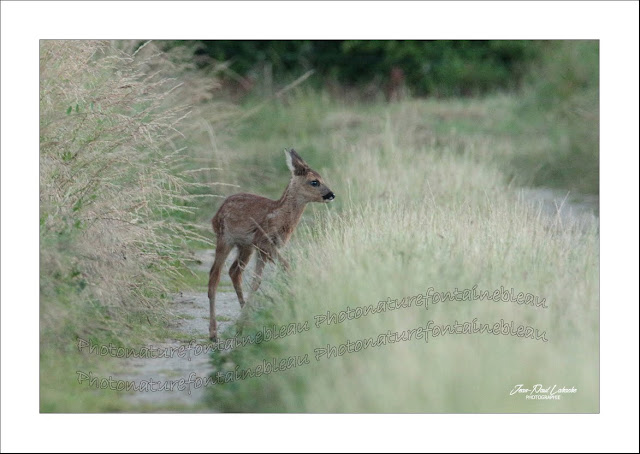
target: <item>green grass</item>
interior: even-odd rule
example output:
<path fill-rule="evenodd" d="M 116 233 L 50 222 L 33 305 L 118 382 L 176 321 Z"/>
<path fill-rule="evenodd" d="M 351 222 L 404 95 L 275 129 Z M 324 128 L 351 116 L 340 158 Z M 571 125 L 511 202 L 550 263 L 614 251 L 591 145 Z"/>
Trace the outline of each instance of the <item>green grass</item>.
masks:
<path fill-rule="evenodd" d="M 291 146 L 300 151 L 312 167 L 319 170 L 342 166 L 341 155 L 347 153 L 357 145 L 368 147 L 370 152 L 378 152 L 382 146 L 407 147 L 411 150 L 427 149 L 431 152 L 464 155 L 484 164 L 494 164 L 509 183 L 519 186 L 538 186 L 565 189 L 577 194 L 598 195 L 598 105 L 593 103 L 593 95 L 569 92 L 561 105 L 543 106 L 536 96 L 542 88 L 530 89 L 523 95 L 496 95 L 486 98 L 466 98 L 445 100 L 429 99 L 407 100 L 389 105 L 377 103 L 363 104 L 349 104 L 312 90 L 298 89 L 288 95 L 285 101 L 268 104 L 240 125 L 237 136 L 231 140 L 233 150 L 240 151 L 228 158 L 231 182 L 254 192 L 261 191 L 275 198 L 280 196 L 288 175 L 278 150 Z M 389 131 L 393 131 L 393 144 L 385 143 Z M 228 188 L 228 194 L 238 191 L 233 188 Z M 561 104 L 561 95 L 554 100 Z"/>
<path fill-rule="evenodd" d="M 249 378 L 210 388 L 210 404 L 224 411 L 277 412 L 597 412 L 599 399 L 598 313 L 598 228 L 548 219 L 518 195 L 516 181 L 527 178 L 510 165 L 524 151 L 517 146 L 528 134 L 513 126 L 517 98 L 499 97 L 483 100 L 424 101 L 414 100 L 392 105 L 349 106 L 324 101 L 324 116 L 313 112 L 313 95 L 300 95 L 287 106 L 276 106 L 274 115 L 263 114 L 264 125 L 255 126 L 265 134 L 284 135 L 278 124 L 301 121 L 308 118 L 306 141 L 297 149 L 304 158 L 310 152 L 321 172 L 339 198 L 331 205 L 310 205 L 288 249 L 293 272 L 264 283 L 244 335 L 260 331 L 262 327 L 308 321 L 312 329 L 280 340 L 244 347 L 213 358 L 218 371 L 254 368 L 266 359 L 308 355 L 310 364 L 256 378 Z M 473 321 L 492 324 L 503 320 L 544 330 L 548 341 L 483 334 L 450 335 L 423 341 L 407 341 L 363 350 L 335 358 L 315 360 L 315 349 L 423 326 L 432 320 L 437 324 Z M 449 302 L 431 306 L 400 309 L 328 326 L 313 327 L 315 316 L 423 293 L 431 286 L 437 292 L 474 288 L 491 290 L 505 288 L 546 298 L 548 309 L 488 301 Z M 508 394 L 517 384 L 575 386 L 579 394 L 565 396 L 559 401 L 530 401 Z M 264 156 L 250 137 L 242 146 L 248 157 Z"/>
<path fill-rule="evenodd" d="M 572 40 L 568 41 L 555 41 L 547 43 L 543 58 L 533 68 L 518 111 L 518 116 L 524 127 L 531 135 L 532 140 L 523 144 L 529 152 L 513 162 L 520 171 L 527 172 L 530 176 L 529 184 L 566 188 L 582 193 L 598 195 L 599 188 L 599 41 Z"/>
<path fill-rule="evenodd" d="M 96 374 L 98 370 L 103 370 L 111 365 L 102 359 L 98 361 L 94 358 L 82 358 L 73 351 L 67 356 L 60 358 L 58 351 L 45 351 L 40 360 L 40 413 L 93 413 L 126 411 L 130 409 L 122 393 L 115 392 L 105 389 L 91 389 L 78 383 L 77 371 L 87 373 L 92 372 Z"/>
<path fill-rule="evenodd" d="M 160 307 L 150 310 L 126 311 L 106 311 L 97 304 L 79 308 L 74 302 L 76 296 L 58 293 L 58 303 L 64 303 L 65 310 L 57 309 L 58 320 L 55 331 L 50 328 L 41 329 L 40 356 L 40 411 L 44 413 L 109 412 L 135 411 L 122 393 L 104 389 L 96 389 L 79 384 L 77 372 L 90 373 L 99 376 L 107 376 L 122 368 L 122 361 L 109 356 L 93 355 L 79 349 L 79 341 L 91 342 L 93 345 L 123 347 L 145 347 L 150 339 L 157 340 L 176 337 L 169 327 L 170 321 L 165 311 Z"/>

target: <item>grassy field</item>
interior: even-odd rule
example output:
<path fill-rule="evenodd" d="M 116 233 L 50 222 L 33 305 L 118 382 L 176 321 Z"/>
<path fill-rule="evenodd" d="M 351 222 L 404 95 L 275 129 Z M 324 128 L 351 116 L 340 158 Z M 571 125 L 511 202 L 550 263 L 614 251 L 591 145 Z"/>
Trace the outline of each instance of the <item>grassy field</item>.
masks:
<path fill-rule="evenodd" d="M 332 205 L 311 206 L 287 251 L 295 271 L 265 284 L 255 296 L 251 329 L 242 333 L 246 336 L 295 323 L 308 326 L 284 338 L 242 347 L 213 359 L 228 383 L 211 387 L 210 404 L 226 411 L 291 412 L 598 412 L 598 351 L 598 225 L 580 225 L 545 216 L 519 193 L 517 182 L 529 178 L 511 164 L 531 150 L 524 145 L 533 138 L 513 124 L 518 100 L 508 95 L 479 100 L 408 100 L 397 104 L 345 105 L 301 91 L 285 104 L 273 105 L 252 122 L 251 131 L 238 144 L 246 155 L 252 178 L 241 185 L 277 198 L 287 175 L 278 145 L 294 146 L 321 173 L 338 197 Z M 423 328 L 475 321 L 479 324 L 512 323 L 545 332 L 540 338 L 480 333 L 449 334 L 418 339 Z M 579 391 L 556 400 L 530 400 L 510 393 L 517 384 L 574 387 Z M 470 301 L 465 289 L 504 290 L 534 295 L 544 306 L 480 299 Z M 329 324 L 325 321 L 342 312 L 405 298 L 405 306 L 380 312 Z M 268 360 L 293 357 L 303 360 L 296 367 L 251 378 L 233 375 L 238 371 L 254 370 Z M 433 293 L 461 291 L 463 301 L 438 302 Z M 365 347 L 367 339 L 396 333 L 399 337 Z M 255 179 L 265 161 L 265 179 L 276 184 L 265 188 Z M 335 347 L 342 355 L 326 355 Z"/>
<path fill-rule="evenodd" d="M 167 304 L 173 292 L 190 288 L 206 292 L 205 273 L 191 274 L 186 266 L 195 250 L 213 247 L 209 221 L 223 196 L 245 190 L 278 199 L 289 177 L 281 149 L 293 146 L 325 179 L 338 198 L 331 205 L 310 205 L 285 252 L 293 266 L 290 276 L 277 271 L 252 298 L 244 336 L 297 322 L 308 325 L 302 332 L 212 357 L 217 372 L 247 371 L 275 358 L 298 358 L 303 363 L 287 370 L 210 387 L 207 403 L 212 410 L 271 412 L 597 412 L 599 399 L 599 256 L 597 223 L 574 223 L 563 217 L 547 217 L 518 190 L 537 183 L 597 195 L 597 135 L 584 133 L 584 125 L 555 107 L 544 115 L 529 93 L 498 94 L 482 99 L 408 99 L 395 103 L 347 103 L 301 86 L 274 100 L 254 99 L 239 107 L 218 101 L 214 79 L 195 74 L 181 55 L 157 59 L 150 44 L 136 54 L 133 48 L 108 49 L 104 44 L 71 45 L 41 46 L 41 324 L 41 412 L 137 411 L 111 392 L 78 388 L 74 380 L 77 369 L 107 375 L 119 366 L 108 358 L 82 355 L 76 347 L 78 338 L 133 348 L 174 336 Z M 556 400 L 530 400 L 509 393 L 517 384 L 574 387 L 579 391 Z M 445 325 L 471 322 L 478 324 L 514 323 L 516 336 L 469 332 L 434 336 Z M 440 293 L 475 289 L 501 292 L 497 300 L 436 301 Z M 348 310 L 380 304 L 388 310 L 330 324 L 315 322 Z M 542 307 L 500 299 L 512 289 L 545 301 Z M 538 329 L 539 339 L 517 335 L 519 325 Z M 565 106 L 594 106 L 568 93 Z M 326 347 L 351 350 L 330 358 L 319 354 Z"/>

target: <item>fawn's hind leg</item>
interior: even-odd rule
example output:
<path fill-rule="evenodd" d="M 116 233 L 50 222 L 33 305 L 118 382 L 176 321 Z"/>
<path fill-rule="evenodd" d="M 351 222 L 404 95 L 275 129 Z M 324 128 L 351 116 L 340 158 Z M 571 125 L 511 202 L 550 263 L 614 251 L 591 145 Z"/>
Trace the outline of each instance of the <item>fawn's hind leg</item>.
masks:
<path fill-rule="evenodd" d="M 218 240 L 215 253 L 215 259 L 210 272 L 208 287 L 208 294 L 210 309 L 209 332 L 209 336 L 212 341 L 217 341 L 217 326 L 215 316 L 215 297 L 216 289 L 219 283 L 222 266 L 223 266 L 226 259 L 232 248 Z"/>
<path fill-rule="evenodd" d="M 239 248 L 238 257 L 233 263 L 229 270 L 229 274 L 231 278 L 235 291 L 236 291 L 241 308 L 244 307 L 245 303 L 242 290 L 242 273 L 248 263 L 253 252 L 253 246 L 244 246 Z"/>

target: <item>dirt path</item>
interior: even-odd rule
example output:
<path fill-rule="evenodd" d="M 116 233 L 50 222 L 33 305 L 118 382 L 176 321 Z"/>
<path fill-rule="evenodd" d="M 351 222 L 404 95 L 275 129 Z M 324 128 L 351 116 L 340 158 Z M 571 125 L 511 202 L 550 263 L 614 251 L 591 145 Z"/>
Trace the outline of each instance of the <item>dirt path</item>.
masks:
<path fill-rule="evenodd" d="M 574 222 L 578 225 L 584 228 L 599 224 L 599 200 L 597 196 L 593 196 L 573 194 L 565 190 L 559 190 L 547 188 L 523 188 L 521 191 L 523 198 L 531 203 L 535 206 L 539 206 L 543 214 L 546 215 L 551 222 L 559 221 L 565 225 Z"/>
<path fill-rule="evenodd" d="M 203 404 L 206 386 L 200 386 L 197 377 L 204 379 L 213 372 L 209 355 L 202 347 L 211 345 L 208 341 L 209 304 L 206 292 L 182 292 L 175 296 L 169 310 L 178 317 L 176 323 L 171 329 L 181 334 L 182 339 L 170 339 L 162 343 L 150 344 L 157 351 L 166 352 L 166 358 L 128 358 L 117 378 L 138 383 L 151 380 L 160 384 L 158 387 L 169 387 L 174 382 L 174 390 L 143 391 L 127 394 L 126 400 L 140 411 L 190 411 L 212 411 Z M 218 322 L 218 332 L 221 333 L 230 328 L 240 315 L 240 308 L 235 291 L 219 291 L 216 297 L 216 314 Z M 197 252 L 196 257 L 201 263 L 193 268 L 208 271 L 213 259 L 214 249 Z M 231 285 L 230 279 L 227 274 L 223 273 L 220 290 Z M 192 383 L 189 389 L 180 390 L 179 380 L 183 379 Z M 232 253 L 225 267 L 228 269 L 235 257 Z M 249 288 L 245 281 L 244 288 Z"/>

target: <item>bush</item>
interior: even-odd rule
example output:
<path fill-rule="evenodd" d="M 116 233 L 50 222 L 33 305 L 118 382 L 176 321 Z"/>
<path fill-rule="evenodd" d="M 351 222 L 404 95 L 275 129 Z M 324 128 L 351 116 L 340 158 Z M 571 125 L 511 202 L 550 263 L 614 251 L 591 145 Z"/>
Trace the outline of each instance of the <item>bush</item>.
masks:
<path fill-rule="evenodd" d="M 235 76 L 261 76 L 265 67 L 275 80 L 287 79 L 309 69 L 315 69 L 320 83 L 335 80 L 342 84 L 361 85 L 374 82 L 379 87 L 386 83 L 392 68 L 397 67 L 403 70 L 408 86 L 417 95 L 451 96 L 480 94 L 499 89 L 512 89 L 519 85 L 527 64 L 535 58 L 538 46 L 533 41 L 472 41 L 464 40 L 416 41 L 380 40 L 356 41 L 303 41 L 299 40 L 281 41 L 220 41 L 200 41 L 196 53 L 203 65 L 227 61 Z M 184 42 L 169 42 L 169 47 L 182 46 Z"/>

